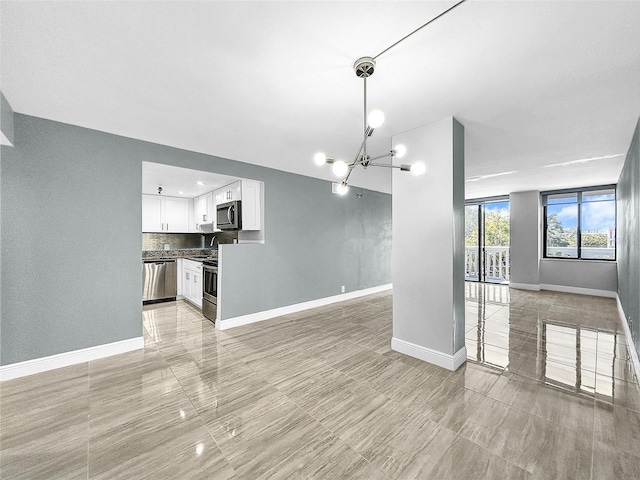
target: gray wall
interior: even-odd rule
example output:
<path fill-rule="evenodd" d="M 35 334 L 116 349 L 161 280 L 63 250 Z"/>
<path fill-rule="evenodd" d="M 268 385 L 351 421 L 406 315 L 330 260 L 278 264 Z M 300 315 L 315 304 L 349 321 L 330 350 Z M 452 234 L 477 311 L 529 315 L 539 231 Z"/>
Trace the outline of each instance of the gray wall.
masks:
<path fill-rule="evenodd" d="M 465 245 L 465 165 L 464 126 L 453 118 L 453 136 L 452 140 L 453 146 L 453 196 L 452 200 L 453 210 L 452 260 L 453 264 L 453 308 L 454 330 L 454 353 L 465 346 L 465 258 L 466 254 Z"/>
<path fill-rule="evenodd" d="M 617 266 L 615 261 L 608 261 L 572 260 L 548 259 L 541 259 L 540 264 L 540 284 L 582 288 L 605 291 L 615 293 L 617 289 Z"/>
<path fill-rule="evenodd" d="M 2 365 L 141 336 L 141 266 L 140 262 L 141 216 L 141 149 L 139 143 L 109 135 L 16 114 L 14 120 L 14 147 L 2 147 L 1 209 L 2 303 L 2 359 Z"/>
<path fill-rule="evenodd" d="M 412 145 L 403 164 L 426 159 L 428 173 L 420 178 L 394 169 L 393 176 L 393 222 L 394 238 L 392 267 L 393 271 L 394 299 L 393 337 L 451 356 L 464 345 L 464 129 L 454 118 L 448 118 L 393 137 L 394 142 Z"/>
<path fill-rule="evenodd" d="M 539 258 L 540 218 L 540 191 L 527 191 L 525 192 L 514 192 L 509 195 L 510 207 L 510 274 L 512 283 L 538 286 L 540 282 L 538 263 Z"/>
<path fill-rule="evenodd" d="M 271 169 L 258 179 L 265 182 L 265 245 L 253 244 L 226 245 L 221 249 L 222 265 L 221 271 L 222 295 L 220 315 L 222 319 L 339 294 L 343 284 L 348 292 L 390 283 L 391 247 L 391 198 L 388 194 L 353 188 L 343 197 L 331 193 L 331 183 L 307 177 L 291 175 Z"/>
<path fill-rule="evenodd" d="M 633 341 L 640 355 L 640 119 L 634 131 L 633 137 L 617 187 L 617 245 L 619 298 L 632 334 Z"/>
<path fill-rule="evenodd" d="M 122 137 L 32 117 L 15 114 L 15 148 L 2 147 L 1 211 L 2 325 L 2 365 L 141 336 L 141 178 L 143 160 L 263 181 L 265 185 L 265 245 L 229 245 L 224 253 L 223 316 L 227 318 L 338 294 L 343 284 L 347 292 L 390 283 L 391 227 L 391 196 L 362 189 L 352 189 L 345 198 L 332 194 L 330 182 Z"/>
<path fill-rule="evenodd" d="M 4 96 L 0 91 L 0 129 L 2 129 L 4 134 L 5 125 L 10 123 L 10 132 L 13 141 L 13 112 L 10 107 Z M 2 357 L 2 344 L 1 339 L 3 338 L 2 333 L 2 255 L 0 255 L 0 360 Z M 9 147 L 0 144 L 0 214 L 2 211 L 2 181 L 1 183 L 2 175 L 2 157 L 4 153 Z M 0 253 L 2 249 L 2 228 L 1 213 L 0 216 Z"/>

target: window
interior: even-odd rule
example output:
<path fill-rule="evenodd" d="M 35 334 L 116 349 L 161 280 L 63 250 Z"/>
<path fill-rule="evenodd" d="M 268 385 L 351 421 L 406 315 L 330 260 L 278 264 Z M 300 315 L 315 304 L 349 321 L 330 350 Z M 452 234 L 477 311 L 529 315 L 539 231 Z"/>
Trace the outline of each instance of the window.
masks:
<path fill-rule="evenodd" d="M 615 236 L 616 212 L 615 185 L 542 193 L 542 198 L 544 209 L 544 258 L 557 258 L 611 260 L 615 260 L 616 234 Z"/>

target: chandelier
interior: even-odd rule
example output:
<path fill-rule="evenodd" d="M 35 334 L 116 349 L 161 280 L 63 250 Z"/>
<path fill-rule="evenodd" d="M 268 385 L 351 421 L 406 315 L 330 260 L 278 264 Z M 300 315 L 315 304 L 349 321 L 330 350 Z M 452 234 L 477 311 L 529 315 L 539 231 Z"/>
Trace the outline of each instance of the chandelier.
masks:
<path fill-rule="evenodd" d="M 372 157 L 367 154 L 367 140 L 373 134 L 374 130 L 383 124 L 385 117 L 383 112 L 379 110 L 372 110 L 367 116 L 367 78 L 373 74 L 376 65 L 375 60 L 380 56 L 442 17 L 468 0 L 460 0 L 445 10 L 373 57 L 364 57 L 357 59 L 353 66 L 357 76 L 363 79 L 364 87 L 364 133 L 363 140 L 354 158 L 350 163 L 326 156 L 323 152 L 317 152 L 314 157 L 314 162 L 319 166 L 326 164 L 331 164 L 331 168 L 334 175 L 342 179 L 335 192 L 344 195 L 348 190 L 348 184 L 349 178 L 354 168 L 359 165 L 366 169 L 370 166 L 392 168 L 397 168 L 403 171 L 409 171 L 415 175 L 423 175 L 426 170 L 426 165 L 422 162 L 416 162 L 412 164 L 393 165 L 393 158 L 402 158 L 406 153 L 406 147 L 400 144 L 383 154 Z M 387 157 L 391 158 L 391 163 L 373 163 L 376 161 Z"/>
<path fill-rule="evenodd" d="M 377 161 L 389 157 L 392 162 L 394 158 L 403 158 L 407 150 L 405 146 L 401 144 L 396 145 L 389 151 L 373 157 L 368 154 L 367 147 L 367 140 L 373 135 L 374 131 L 384 123 L 385 117 L 384 113 L 377 109 L 371 110 L 367 115 L 367 78 L 373 75 L 375 67 L 375 60 L 371 57 L 363 57 L 356 60 L 353 67 L 357 76 L 363 79 L 364 89 L 364 132 L 363 139 L 353 160 L 349 164 L 345 161 L 326 156 L 323 152 L 317 152 L 314 157 L 314 162 L 319 166 L 330 163 L 332 172 L 335 176 L 342 179 L 335 192 L 344 195 L 348 190 L 348 182 L 353 169 L 359 165 L 366 169 L 371 166 L 376 167 L 397 168 L 403 171 L 409 171 L 415 175 L 423 175 L 426 170 L 426 165 L 422 162 L 416 162 L 412 164 L 393 165 L 393 163 L 375 163 Z"/>

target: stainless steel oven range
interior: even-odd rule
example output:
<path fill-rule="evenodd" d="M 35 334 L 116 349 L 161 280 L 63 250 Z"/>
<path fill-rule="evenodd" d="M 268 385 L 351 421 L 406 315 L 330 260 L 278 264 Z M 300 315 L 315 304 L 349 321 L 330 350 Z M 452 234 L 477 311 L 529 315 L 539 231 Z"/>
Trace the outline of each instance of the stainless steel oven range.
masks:
<path fill-rule="evenodd" d="M 212 260 L 208 259 L 203 261 L 203 294 L 202 311 L 205 317 L 215 323 L 217 312 L 217 295 L 218 273 L 218 265 L 217 260 Z"/>

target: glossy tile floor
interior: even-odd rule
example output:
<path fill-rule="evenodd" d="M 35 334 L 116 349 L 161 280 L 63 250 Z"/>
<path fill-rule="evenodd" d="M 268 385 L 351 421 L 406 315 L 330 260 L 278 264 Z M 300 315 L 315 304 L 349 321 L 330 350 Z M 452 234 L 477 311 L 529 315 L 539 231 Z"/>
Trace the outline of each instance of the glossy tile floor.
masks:
<path fill-rule="evenodd" d="M 454 373 L 390 351 L 392 294 L 378 294 L 220 333 L 192 307 L 181 301 L 144 308 L 145 350 L 1 383 L 0 479 L 30 479 L 105 478 L 192 479 L 635 479 L 640 478 L 640 397 L 613 300 L 548 292 L 524 292 L 503 286 L 466 283 L 466 333 L 469 362 Z"/>

